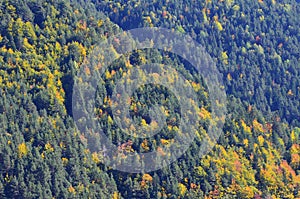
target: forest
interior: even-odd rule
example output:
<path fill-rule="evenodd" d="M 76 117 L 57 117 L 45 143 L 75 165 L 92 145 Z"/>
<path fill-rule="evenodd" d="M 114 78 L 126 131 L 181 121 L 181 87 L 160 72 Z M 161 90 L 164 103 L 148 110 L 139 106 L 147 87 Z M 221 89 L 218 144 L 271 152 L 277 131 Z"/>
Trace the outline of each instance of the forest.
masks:
<path fill-rule="evenodd" d="M 300 21 L 298 17 L 300 10 L 299 0 L 246 0 L 242 1 L 226 0 L 71 0 L 0 0 L 0 183 L 0 198 L 29 198 L 84 198 L 117 199 L 125 198 L 192 199 L 198 198 L 213 199 L 217 198 L 292 199 L 300 198 Z M 134 127 L 141 126 L 145 129 L 156 128 L 157 124 L 151 120 L 149 111 L 153 105 L 158 105 L 163 111 L 166 124 L 156 136 L 142 138 L 124 133 L 114 115 L 113 92 L 120 78 L 132 75 L 131 71 L 143 64 L 155 63 L 161 63 L 155 70 L 162 71 L 161 65 L 169 65 L 186 79 L 198 100 L 189 105 L 196 110 L 200 120 L 192 132 L 194 138 L 185 152 L 174 161 L 157 170 L 146 172 L 127 172 L 118 170 L 106 164 L 107 155 L 98 148 L 103 145 L 97 132 L 79 125 L 91 121 L 93 128 L 101 129 L 110 142 L 118 146 L 116 161 L 124 162 L 134 160 L 134 155 L 155 151 L 159 154 L 154 161 L 170 157 L 176 146 L 176 134 L 182 135 L 181 119 L 190 113 L 180 113 L 180 98 L 165 87 L 154 84 L 144 84 L 130 94 L 129 120 L 134 124 L 129 128 L 134 132 L 139 132 Z M 87 66 L 99 44 L 112 38 L 114 44 L 108 57 L 117 56 L 122 46 L 114 36 L 136 28 L 150 28 L 155 27 L 165 28 L 177 33 L 188 35 L 202 45 L 215 63 L 223 81 L 227 102 L 218 108 L 226 107 L 227 113 L 220 135 L 209 152 L 200 157 L 201 147 L 209 131 L 209 125 L 217 122 L 213 116 L 213 105 L 210 100 L 209 86 L 182 57 L 161 49 L 139 49 L 120 56 L 105 69 L 95 90 L 93 113 L 95 117 L 81 117 L 77 109 L 85 113 L 92 102 L 88 100 L 74 101 L 74 96 L 81 96 L 91 88 L 85 83 L 94 72 Z M 169 71 L 168 81 L 175 82 L 179 79 Z M 145 74 L 138 74 L 138 78 L 144 79 Z M 82 72 L 82 78 L 77 77 Z M 125 81 L 122 88 L 127 86 Z"/>

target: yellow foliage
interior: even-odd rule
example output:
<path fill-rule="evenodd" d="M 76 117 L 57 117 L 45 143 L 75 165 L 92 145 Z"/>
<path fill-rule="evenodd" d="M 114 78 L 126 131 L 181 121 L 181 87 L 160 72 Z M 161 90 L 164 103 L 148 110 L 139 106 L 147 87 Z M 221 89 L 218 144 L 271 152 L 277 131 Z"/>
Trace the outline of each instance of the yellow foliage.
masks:
<path fill-rule="evenodd" d="M 192 82 L 192 86 L 197 93 L 201 88 L 200 84 L 195 82 Z"/>
<path fill-rule="evenodd" d="M 255 118 L 253 121 L 253 126 L 254 130 L 258 131 L 259 132 L 264 132 L 263 125 L 259 123 Z"/>
<path fill-rule="evenodd" d="M 206 10 L 205 7 L 202 11 L 204 23 L 208 23 L 208 18 L 206 14 Z"/>
<path fill-rule="evenodd" d="M 186 193 L 187 189 L 185 185 L 181 183 L 180 182 L 178 186 L 179 188 L 180 195 L 182 195 L 182 196 Z"/>
<path fill-rule="evenodd" d="M 179 130 L 180 129 L 176 126 L 173 126 L 173 131 L 178 132 Z"/>
<path fill-rule="evenodd" d="M 202 119 L 211 119 L 211 115 L 209 111 L 208 111 L 204 108 L 202 106 L 200 113 L 199 114 Z"/>
<path fill-rule="evenodd" d="M 24 26 L 24 28 L 27 32 L 27 36 L 34 40 L 34 42 L 37 38 L 36 34 L 35 33 L 34 27 L 33 26 L 30 22 L 26 22 Z"/>
<path fill-rule="evenodd" d="M 291 136 L 291 140 L 294 144 L 297 140 L 297 137 L 295 132 L 294 129 L 291 133 L 290 138 Z"/>
<path fill-rule="evenodd" d="M 126 69 L 127 68 L 132 68 L 132 66 L 129 59 L 125 62 Z"/>
<path fill-rule="evenodd" d="M 146 62 L 146 58 L 144 56 L 140 56 L 139 58 L 141 62 L 141 64 L 145 64 Z"/>
<path fill-rule="evenodd" d="M 227 155 L 227 153 L 224 147 L 220 145 L 215 146 L 218 147 L 219 147 L 220 151 L 222 155 L 222 156 L 226 157 Z"/>
<path fill-rule="evenodd" d="M 200 166 L 198 166 L 197 168 L 196 166 L 197 173 L 198 175 L 202 177 L 202 176 L 206 176 L 207 174 L 204 169 Z"/>
<path fill-rule="evenodd" d="M 111 79 L 112 77 L 111 73 L 107 70 L 105 73 L 105 77 L 108 79 Z"/>
<path fill-rule="evenodd" d="M 241 120 L 241 125 L 246 133 L 250 134 L 251 132 L 251 127 L 247 126 L 247 124 L 243 121 L 245 120 Z"/>
<path fill-rule="evenodd" d="M 232 77 L 230 73 L 227 74 L 227 78 L 230 82 L 232 79 Z"/>
<path fill-rule="evenodd" d="M 146 139 L 141 143 L 141 147 L 146 151 L 147 151 L 151 148 L 149 148 L 147 139 Z"/>
<path fill-rule="evenodd" d="M 290 89 L 287 94 L 289 96 L 293 96 L 294 95 L 291 89 Z"/>
<path fill-rule="evenodd" d="M 12 5 L 8 5 L 7 9 L 12 13 L 10 14 L 14 14 L 16 12 L 16 8 Z"/>
<path fill-rule="evenodd" d="M 54 150 L 54 149 L 50 143 L 47 143 L 45 146 L 45 150 L 48 151 L 53 152 Z"/>
<path fill-rule="evenodd" d="M 260 146 L 263 146 L 264 140 L 263 136 L 258 136 L 258 141 Z"/>
<path fill-rule="evenodd" d="M 109 124 L 113 124 L 113 120 L 109 114 L 107 121 L 108 119 L 108 122 Z"/>
<path fill-rule="evenodd" d="M 230 6 L 228 7 L 232 6 L 232 4 L 236 1 L 234 0 L 226 0 L 225 2 L 227 6 Z"/>
<path fill-rule="evenodd" d="M 218 21 L 215 21 L 215 24 L 218 30 L 221 31 L 223 30 L 222 24 Z"/>
<path fill-rule="evenodd" d="M 76 191 L 74 187 L 72 186 L 71 185 L 68 189 L 69 192 L 74 194 Z"/>
<path fill-rule="evenodd" d="M 65 146 L 64 142 L 60 142 L 59 146 L 60 144 L 60 148 L 64 149 L 65 147 Z"/>
<path fill-rule="evenodd" d="M 4 178 L 5 182 L 9 182 L 8 183 L 12 180 L 12 176 L 9 176 L 7 172 L 6 175 Z"/>
<path fill-rule="evenodd" d="M 10 48 L 9 47 L 8 52 L 9 54 L 13 54 L 15 52 Z"/>
<path fill-rule="evenodd" d="M 103 25 L 103 20 L 98 20 L 97 26 L 100 27 Z"/>
<path fill-rule="evenodd" d="M 85 187 L 84 186 L 82 183 L 79 183 L 79 185 L 77 187 L 78 192 L 81 193 L 83 192 Z"/>
<path fill-rule="evenodd" d="M 23 157 L 23 156 L 27 155 L 28 151 L 28 149 L 25 143 L 24 142 L 20 144 L 19 143 L 18 150 L 19 157 Z"/>
<path fill-rule="evenodd" d="M 249 143 L 248 139 L 244 139 L 243 142 L 243 143 L 247 148 Z"/>
<path fill-rule="evenodd" d="M 144 174 L 142 178 L 142 180 L 146 181 L 147 182 L 152 182 L 153 178 L 152 177 L 150 174 Z"/>
<path fill-rule="evenodd" d="M 293 144 L 290 150 L 291 154 L 296 154 L 300 153 L 300 146 L 297 144 Z"/>
<path fill-rule="evenodd" d="M 225 52 L 221 52 L 221 60 L 222 60 L 224 64 L 228 64 L 228 56 L 226 50 Z"/>
<path fill-rule="evenodd" d="M 114 192 L 112 196 L 112 199 L 120 199 L 120 197 L 118 193 L 119 192 Z"/>
<path fill-rule="evenodd" d="M 150 16 L 146 16 L 148 17 L 145 17 L 145 21 L 147 21 L 150 25 L 152 22 L 151 17 Z"/>
<path fill-rule="evenodd" d="M 55 48 L 57 52 L 61 52 L 62 51 L 60 43 L 56 42 L 55 44 Z"/>
<path fill-rule="evenodd" d="M 92 155 L 92 158 L 93 162 L 97 163 L 96 164 L 100 163 L 100 160 L 98 155 L 95 151 Z"/>
<path fill-rule="evenodd" d="M 240 6 L 238 5 L 234 5 L 233 8 L 233 10 L 238 11 L 240 10 Z"/>
<path fill-rule="evenodd" d="M 7 50 L 5 46 L 4 45 L 1 49 L 1 52 L 5 52 L 3 53 L 7 52 Z"/>
<path fill-rule="evenodd" d="M 58 91 L 55 92 L 55 96 L 59 103 L 62 104 L 63 104 L 64 100 L 64 96 L 63 98 L 64 94 L 64 90 L 62 89 L 60 89 L 60 92 Z M 60 80 L 59 79 L 57 84 L 59 85 L 60 84 Z"/>
<path fill-rule="evenodd" d="M 68 159 L 63 157 L 62 160 L 63 165 L 66 165 L 68 163 Z"/>
<path fill-rule="evenodd" d="M 239 139 L 238 138 L 234 133 L 233 138 L 233 139 L 235 143 L 239 143 Z"/>
<path fill-rule="evenodd" d="M 165 139 L 161 139 L 161 143 L 164 145 L 168 145 L 170 142 L 170 141 Z"/>
<path fill-rule="evenodd" d="M 167 118 L 170 114 L 168 113 L 171 111 L 168 110 L 164 110 L 165 115 Z"/>
<path fill-rule="evenodd" d="M 299 154 L 292 154 L 291 157 L 291 165 L 294 167 L 298 167 L 300 164 L 300 158 Z"/>
<path fill-rule="evenodd" d="M 260 174 L 261 178 L 265 181 L 270 185 L 274 185 L 276 182 L 276 180 L 275 176 L 276 176 L 275 172 L 274 172 L 272 167 L 269 165 L 267 165 L 267 169 L 266 170 L 264 169 L 261 170 Z"/>
<path fill-rule="evenodd" d="M 242 196 L 242 198 L 249 199 L 249 198 L 253 198 L 254 196 L 254 192 L 253 188 L 252 188 L 248 186 L 246 187 L 241 189 L 240 192 Z"/>
<path fill-rule="evenodd" d="M 143 120 L 142 118 L 141 123 L 142 126 L 147 126 L 147 124 L 144 118 Z"/>

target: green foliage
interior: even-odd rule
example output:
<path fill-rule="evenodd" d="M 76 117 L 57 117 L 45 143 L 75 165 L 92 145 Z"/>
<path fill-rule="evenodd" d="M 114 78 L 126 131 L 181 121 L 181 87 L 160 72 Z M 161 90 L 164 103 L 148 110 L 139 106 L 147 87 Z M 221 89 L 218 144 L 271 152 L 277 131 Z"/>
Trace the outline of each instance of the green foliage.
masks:
<path fill-rule="evenodd" d="M 297 17 L 300 7 L 292 1 L 216 1 L 185 1 L 181 0 L 159 1 L 128 1 L 122 0 L 112 1 L 24 0 L 6 0 L 0 2 L 0 146 L 0 198 L 183 198 L 300 198 L 300 146 L 299 139 L 300 91 L 299 87 L 300 23 Z M 168 148 L 173 142 L 174 134 L 179 133 L 180 117 L 178 101 L 174 95 L 162 86 L 145 85 L 136 90 L 131 97 L 130 114 L 134 124 L 146 128 L 155 128 L 157 124 L 149 120 L 148 110 L 154 104 L 159 102 L 167 119 L 167 124 L 157 136 L 145 139 L 136 139 L 122 133 L 112 116 L 110 95 L 117 79 L 129 73 L 130 69 L 141 64 L 156 62 L 171 65 L 189 80 L 199 99 L 199 115 L 202 119 L 195 134 L 197 135 L 189 150 L 176 162 L 160 170 L 146 174 L 127 174 L 112 170 L 102 164 L 104 155 L 86 148 L 87 139 L 96 145 L 99 141 L 96 134 L 78 131 L 72 120 L 72 90 L 75 75 L 81 65 L 97 43 L 120 30 L 116 24 L 125 30 L 144 26 L 169 28 L 179 32 L 189 34 L 207 49 L 209 54 L 216 59 L 219 70 L 223 73 L 228 99 L 227 107 L 231 116 L 226 119 L 224 133 L 212 151 L 202 158 L 198 157 L 199 147 L 208 127 L 209 122 L 214 122 L 210 112 L 209 94 L 203 81 L 193 73 L 190 65 L 177 56 L 157 50 L 142 50 L 128 54 L 111 65 L 103 77 L 105 82 L 99 86 L 96 97 L 97 103 L 95 110 L 98 116 L 99 126 L 105 129 L 108 136 L 116 145 L 120 142 L 123 161 L 136 152 L 147 152 L 156 150 L 163 156 L 169 155 Z M 109 18 L 102 16 L 97 10 L 105 13 Z M 115 45 L 111 52 L 119 52 Z M 170 74 L 169 81 L 177 81 Z M 92 72 L 86 69 L 87 76 Z"/>

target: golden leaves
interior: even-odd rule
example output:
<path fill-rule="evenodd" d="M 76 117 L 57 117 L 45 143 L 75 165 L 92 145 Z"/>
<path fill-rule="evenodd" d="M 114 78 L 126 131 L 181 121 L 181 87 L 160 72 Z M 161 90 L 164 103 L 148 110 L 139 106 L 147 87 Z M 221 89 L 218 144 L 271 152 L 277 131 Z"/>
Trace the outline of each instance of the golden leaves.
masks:
<path fill-rule="evenodd" d="M 144 174 L 142 178 L 142 180 L 149 182 L 152 182 L 153 179 L 151 175 L 149 174 Z"/>
<path fill-rule="evenodd" d="M 19 157 L 23 157 L 23 156 L 27 155 L 28 151 L 28 149 L 25 143 L 24 142 L 18 145 L 18 151 Z"/>
<path fill-rule="evenodd" d="M 226 50 L 225 52 L 221 52 L 221 59 L 223 63 L 227 65 L 228 63 L 228 56 Z"/>
<path fill-rule="evenodd" d="M 48 144 L 45 144 L 45 150 L 48 152 L 53 152 L 54 150 L 54 149 L 50 143 L 46 143 Z"/>
<path fill-rule="evenodd" d="M 262 124 L 257 121 L 257 119 L 254 119 L 253 122 L 253 127 L 255 131 L 260 132 L 265 132 L 265 131 Z"/>
<path fill-rule="evenodd" d="M 181 196 L 182 194 L 182 196 L 186 193 L 187 189 L 185 185 L 181 183 L 179 183 L 178 186 L 180 194 Z"/>
<path fill-rule="evenodd" d="M 112 199 L 120 199 L 119 193 L 118 192 L 114 192 L 112 196 Z"/>
<path fill-rule="evenodd" d="M 216 26 L 219 31 L 223 31 L 223 27 L 221 23 L 219 21 L 215 21 L 215 24 Z"/>
<path fill-rule="evenodd" d="M 92 155 L 92 158 L 93 162 L 97 163 L 96 164 L 100 163 L 100 160 L 98 155 L 95 151 Z"/>
<path fill-rule="evenodd" d="M 72 186 L 71 185 L 68 189 L 69 192 L 75 194 L 76 192 L 75 188 Z"/>

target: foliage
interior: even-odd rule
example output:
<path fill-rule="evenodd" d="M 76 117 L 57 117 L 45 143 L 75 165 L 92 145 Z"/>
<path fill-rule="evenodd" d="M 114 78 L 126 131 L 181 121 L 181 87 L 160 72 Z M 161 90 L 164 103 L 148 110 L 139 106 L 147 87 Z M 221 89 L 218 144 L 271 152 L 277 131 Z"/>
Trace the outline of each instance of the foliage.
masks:
<path fill-rule="evenodd" d="M 297 17 L 300 7 L 295 1 L 254 1 L 246 0 L 241 2 L 229 0 L 187 1 L 179 0 L 157 1 L 119 0 L 115 1 L 51 0 L 6 0 L 0 2 L 0 147 L 0 198 L 205 198 L 300 198 L 300 192 L 300 103 L 300 79 L 299 66 L 300 22 Z M 210 122 L 215 122 L 212 117 L 208 91 L 204 81 L 194 73 L 192 67 L 181 58 L 166 52 L 154 49 L 139 50 L 124 56 L 112 64 L 103 77 L 105 83 L 98 86 L 96 111 L 99 128 L 103 128 L 111 141 L 119 146 L 120 157 L 125 161 L 127 156 L 139 152 L 148 152 L 156 150 L 164 157 L 170 155 L 169 148 L 174 142 L 174 134 L 179 133 L 180 109 L 177 98 L 166 88 L 156 85 L 145 85 L 136 90 L 131 97 L 130 114 L 133 124 L 130 128 L 134 130 L 136 125 L 146 128 L 157 128 L 157 123 L 151 121 L 147 112 L 152 105 L 159 103 L 165 115 L 167 125 L 153 138 L 138 139 L 123 133 L 117 125 L 111 112 L 111 92 L 118 79 L 129 74 L 130 69 L 142 64 L 157 62 L 170 65 L 188 79 L 199 99 L 200 107 L 195 107 L 202 120 L 195 131 L 196 137 L 189 149 L 178 161 L 158 171 L 141 174 L 131 174 L 119 172 L 103 165 L 104 154 L 87 148 L 87 141 L 97 142 L 92 132 L 79 132 L 72 119 L 72 92 L 75 75 L 86 58 L 100 41 L 120 31 L 119 26 L 125 30 L 140 27 L 162 27 L 190 35 L 206 48 L 207 52 L 216 60 L 218 68 L 223 75 L 228 99 L 227 108 L 230 114 L 227 118 L 223 130 L 223 134 L 212 151 L 201 158 L 198 157 L 200 146 Z M 117 54 L 119 46 L 112 46 L 112 51 Z M 94 72 L 85 68 L 87 76 Z M 176 81 L 176 77 L 170 75 L 169 80 Z"/>

